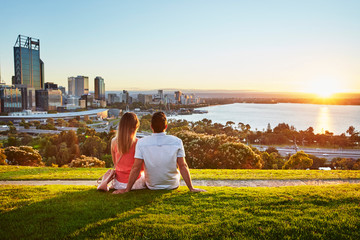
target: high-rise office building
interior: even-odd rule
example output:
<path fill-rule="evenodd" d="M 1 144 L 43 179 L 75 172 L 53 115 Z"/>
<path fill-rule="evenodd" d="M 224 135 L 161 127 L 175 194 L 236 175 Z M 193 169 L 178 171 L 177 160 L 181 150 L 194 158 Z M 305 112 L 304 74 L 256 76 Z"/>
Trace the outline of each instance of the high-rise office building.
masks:
<path fill-rule="evenodd" d="M 121 102 L 120 99 L 120 97 L 116 94 L 109 93 L 108 95 L 108 99 L 107 100 L 109 104 L 111 104 Z"/>
<path fill-rule="evenodd" d="M 120 95 L 121 98 L 120 101 L 125 103 L 129 104 L 131 103 L 130 98 L 129 92 L 127 90 L 123 90 L 123 93 L 121 94 Z"/>
<path fill-rule="evenodd" d="M 148 104 L 152 102 L 152 95 L 140 94 L 138 94 L 138 101 L 142 103 L 143 104 Z"/>
<path fill-rule="evenodd" d="M 101 77 L 97 76 L 94 80 L 95 97 L 96 100 L 105 100 L 105 86 L 104 79 Z"/>
<path fill-rule="evenodd" d="M 19 84 L 26 85 L 28 88 L 43 89 L 44 79 L 44 64 L 40 57 L 40 40 L 38 39 L 19 35 L 16 42 L 14 46 L 14 65 L 15 75 L 13 79 L 13 84 Z"/>
<path fill-rule="evenodd" d="M 36 107 L 35 88 L 28 87 L 24 84 L 14 84 L 13 86 L 17 88 L 21 91 L 22 101 L 22 109 L 25 110 L 25 109 L 32 110 L 36 110 Z"/>
<path fill-rule="evenodd" d="M 89 92 L 89 82 L 88 77 L 84 76 L 78 76 L 76 77 L 69 77 L 68 80 L 68 95 L 80 97 L 85 94 L 88 94 Z"/>
<path fill-rule="evenodd" d="M 45 88 L 46 89 L 58 89 L 58 85 L 52 82 L 47 82 L 44 84 Z"/>
<path fill-rule="evenodd" d="M 66 93 L 65 87 L 61 86 L 58 86 L 58 88 L 62 93 L 64 96 Z"/>
<path fill-rule="evenodd" d="M 175 91 L 175 100 L 177 103 L 181 103 L 181 99 L 182 93 L 181 91 Z"/>
<path fill-rule="evenodd" d="M 20 111 L 23 109 L 22 104 L 22 90 L 14 86 L 4 85 L 6 84 L 0 84 L 0 112 L 13 112 Z"/>
<path fill-rule="evenodd" d="M 60 90 L 56 89 L 45 89 L 43 90 L 36 90 L 36 108 L 40 110 L 44 110 L 46 111 L 53 110 L 57 110 L 57 108 L 62 106 L 62 94 Z"/>
<path fill-rule="evenodd" d="M 68 95 L 70 96 L 74 96 L 75 92 L 75 77 L 68 77 Z"/>
<path fill-rule="evenodd" d="M 164 99 L 164 95 L 163 90 L 158 90 L 158 99 L 159 97 L 161 101 L 162 100 Z"/>

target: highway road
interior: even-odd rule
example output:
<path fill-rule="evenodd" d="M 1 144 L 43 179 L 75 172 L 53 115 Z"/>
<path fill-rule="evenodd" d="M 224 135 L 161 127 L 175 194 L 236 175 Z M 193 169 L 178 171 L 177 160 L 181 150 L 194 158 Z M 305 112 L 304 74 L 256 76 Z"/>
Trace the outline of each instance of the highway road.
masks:
<path fill-rule="evenodd" d="M 332 159 L 337 157 L 346 158 L 350 158 L 359 159 L 360 157 L 360 149 L 339 149 L 317 148 L 307 148 L 299 146 L 298 146 L 296 150 L 294 146 L 283 146 L 279 147 L 276 147 L 280 154 L 284 156 L 288 154 L 292 155 L 298 151 L 304 151 L 305 153 L 314 155 L 321 158 L 325 158 L 328 160 L 332 160 Z M 261 151 L 265 151 L 269 146 L 259 145 L 252 145 L 257 148 Z"/>

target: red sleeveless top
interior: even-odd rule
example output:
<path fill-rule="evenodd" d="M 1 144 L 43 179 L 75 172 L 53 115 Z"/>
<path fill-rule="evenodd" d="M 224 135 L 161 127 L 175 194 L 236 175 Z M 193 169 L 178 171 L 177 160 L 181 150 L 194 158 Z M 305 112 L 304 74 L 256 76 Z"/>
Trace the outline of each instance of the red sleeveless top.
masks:
<path fill-rule="evenodd" d="M 127 153 L 123 154 L 121 158 L 116 166 L 115 171 L 116 169 L 116 180 L 119 182 L 124 183 L 128 183 L 130 172 L 134 163 L 135 157 L 134 159 L 135 150 L 138 138 L 136 140 L 131 147 Z M 120 156 L 117 145 L 117 142 L 114 142 L 113 150 L 114 150 L 115 155 L 115 159 L 118 160 Z M 141 174 L 140 173 L 137 179 L 139 179 Z M 141 170 L 142 172 L 143 170 L 143 165 Z"/>

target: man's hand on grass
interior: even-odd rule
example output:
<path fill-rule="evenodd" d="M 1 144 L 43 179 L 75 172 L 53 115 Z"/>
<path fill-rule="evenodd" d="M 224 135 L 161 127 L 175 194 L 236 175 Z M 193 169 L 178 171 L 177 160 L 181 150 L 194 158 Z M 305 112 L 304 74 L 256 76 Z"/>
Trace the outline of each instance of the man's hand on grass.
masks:
<path fill-rule="evenodd" d="M 206 192 L 206 190 L 202 189 L 194 188 L 189 191 L 193 192 Z"/>
<path fill-rule="evenodd" d="M 120 190 L 116 190 L 111 194 L 122 194 L 127 192 L 126 189 L 118 189 Z"/>

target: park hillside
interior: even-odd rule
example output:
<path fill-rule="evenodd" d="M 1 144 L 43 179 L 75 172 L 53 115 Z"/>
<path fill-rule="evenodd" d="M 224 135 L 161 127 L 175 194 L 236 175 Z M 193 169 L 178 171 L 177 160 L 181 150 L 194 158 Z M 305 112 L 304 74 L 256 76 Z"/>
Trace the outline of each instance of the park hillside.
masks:
<path fill-rule="evenodd" d="M 315 134 L 311 131 L 297 131 L 285 123 L 263 132 L 254 131 L 247 125 L 228 122 L 225 126 L 205 120 L 193 123 L 185 121 L 169 121 L 168 132 L 182 139 L 193 180 L 252 181 L 258 179 L 269 181 L 276 180 L 337 180 L 343 184 L 323 186 L 263 187 L 202 187 L 208 192 L 200 193 L 192 193 L 184 186 L 172 191 L 157 191 L 145 190 L 133 191 L 124 195 L 115 195 L 110 192 L 98 192 L 95 186 L 54 185 L 40 186 L 12 185 L 8 184 L 0 185 L 0 235 L 2 239 L 220 239 L 360 239 L 360 184 L 344 182 L 358 181 L 360 177 L 360 159 L 336 158 L 329 162 L 325 159 L 310 155 L 300 151 L 290 156 L 282 156 L 271 144 L 293 144 L 296 135 L 296 143 L 301 145 L 325 147 L 335 145 L 339 139 L 346 139 L 347 145 L 342 147 L 356 148 L 359 134 L 355 129 L 347 136 L 335 136 L 331 134 Z M 34 136 L 20 133 L 10 124 L 0 155 L 0 181 L 18 180 L 94 180 L 103 174 L 112 163 L 110 152 L 110 140 L 115 136 L 115 131 L 99 133 L 87 126 L 88 122 L 77 119 L 56 122 L 50 119 L 46 124 L 31 122 L 21 124 L 46 129 L 55 129 L 65 125 L 78 126 L 78 131 L 64 131 L 59 134 L 45 134 Z M 272 141 L 265 151 L 260 151 L 251 145 L 267 138 Z M 150 116 L 144 116 L 141 120 L 141 132 L 150 132 Z M 327 171 L 315 170 L 320 166 L 327 166 L 337 170 Z"/>
<path fill-rule="evenodd" d="M 330 161 L 300 151 L 292 155 L 283 156 L 272 146 L 281 145 L 292 145 L 318 147 L 359 148 L 360 136 L 354 127 L 350 126 L 346 133 L 338 135 L 328 132 L 316 135 L 311 127 L 304 131 L 298 131 L 284 122 L 273 128 L 269 127 L 264 131 L 252 131 L 250 125 L 241 123 L 236 124 L 230 121 L 225 124 L 213 123 L 206 118 L 201 121 L 191 122 L 184 120 L 169 120 L 167 132 L 182 139 L 187 156 L 186 158 L 190 168 L 197 169 L 315 169 L 321 167 L 329 167 L 339 169 L 360 169 L 360 159 L 342 158 L 335 158 Z M 59 134 L 43 134 L 32 136 L 26 133 L 18 133 L 12 123 L 8 122 L 9 130 L 0 133 L 5 136 L 0 151 L 0 164 L 32 166 L 86 167 L 112 167 L 112 162 L 110 151 L 110 143 L 115 134 L 115 127 L 109 132 L 97 132 L 87 125 L 94 122 L 88 119 L 82 120 L 76 118 L 66 121 L 62 119 L 55 120 L 50 118 L 47 122 L 42 124 L 38 121 L 27 122 L 23 121 L 19 124 L 27 128 L 33 126 L 39 129 L 56 129 L 66 126 L 77 127 L 77 131 L 63 131 Z M 140 121 L 140 132 L 150 132 L 150 115 L 144 115 Z M 261 144 L 269 147 L 264 151 L 260 151 L 252 144 Z M 115 125 L 120 119 L 114 119 Z"/>

